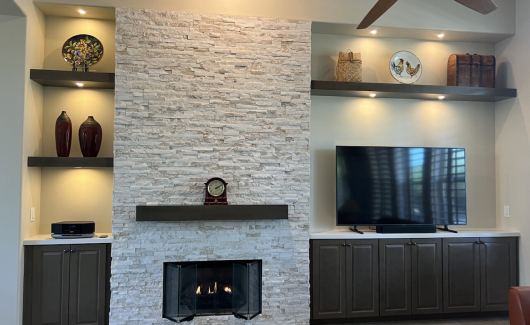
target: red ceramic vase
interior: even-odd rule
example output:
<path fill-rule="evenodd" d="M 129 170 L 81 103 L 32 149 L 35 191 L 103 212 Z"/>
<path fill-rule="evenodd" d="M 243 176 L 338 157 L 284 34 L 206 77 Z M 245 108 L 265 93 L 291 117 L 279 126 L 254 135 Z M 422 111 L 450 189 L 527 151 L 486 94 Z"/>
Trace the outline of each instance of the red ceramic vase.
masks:
<path fill-rule="evenodd" d="M 79 129 L 79 139 L 82 155 L 85 157 L 97 157 L 101 145 L 102 139 L 102 129 L 99 123 L 92 116 L 88 116 L 87 120 L 82 123 Z"/>
<path fill-rule="evenodd" d="M 55 140 L 57 156 L 60 157 L 68 157 L 70 152 L 71 147 L 72 129 L 72 125 L 71 120 L 66 113 L 66 111 L 62 111 L 61 115 L 57 118 L 55 126 Z"/>

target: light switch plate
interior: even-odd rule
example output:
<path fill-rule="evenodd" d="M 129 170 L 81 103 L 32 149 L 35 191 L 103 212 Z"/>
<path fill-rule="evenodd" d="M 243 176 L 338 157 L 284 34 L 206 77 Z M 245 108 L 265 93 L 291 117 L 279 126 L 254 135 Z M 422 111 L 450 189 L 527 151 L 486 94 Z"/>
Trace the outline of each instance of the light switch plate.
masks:
<path fill-rule="evenodd" d="M 508 218 L 510 217 L 509 210 L 509 206 L 506 206 L 505 204 L 504 209 L 504 217 Z"/>
<path fill-rule="evenodd" d="M 35 220 L 35 209 L 36 208 L 32 207 L 30 209 L 30 222 L 34 222 Z"/>

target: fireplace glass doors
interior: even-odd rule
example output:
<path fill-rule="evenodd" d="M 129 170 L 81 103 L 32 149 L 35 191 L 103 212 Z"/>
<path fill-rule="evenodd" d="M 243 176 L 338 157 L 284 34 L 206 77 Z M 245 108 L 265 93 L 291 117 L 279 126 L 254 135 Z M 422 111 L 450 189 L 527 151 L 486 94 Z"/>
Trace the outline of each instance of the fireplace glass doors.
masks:
<path fill-rule="evenodd" d="M 163 297 L 163 317 L 176 322 L 188 321 L 197 316 L 232 314 L 236 317 L 249 320 L 261 313 L 262 305 L 262 261 L 258 260 L 244 261 L 217 261 L 195 262 L 164 262 Z"/>

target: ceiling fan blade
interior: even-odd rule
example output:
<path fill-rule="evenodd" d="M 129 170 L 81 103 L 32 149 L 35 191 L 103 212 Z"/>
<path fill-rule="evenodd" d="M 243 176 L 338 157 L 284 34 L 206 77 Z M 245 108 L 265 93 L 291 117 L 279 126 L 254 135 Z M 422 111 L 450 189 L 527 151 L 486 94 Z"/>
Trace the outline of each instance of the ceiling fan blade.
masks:
<path fill-rule="evenodd" d="M 368 27 L 374 22 L 382 15 L 392 6 L 398 1 L 396 0 L 379 0 L 372 8 L 364 18 L 358 26 L 357 29 L 364 29 Z"/>
<path fill-rule="evenodd" d="M 490 13 L 497 9 L 497 7 L 493 1 L 491 0 L 454 0 L 457 2 L 473 10 L 485 15 Z"/>

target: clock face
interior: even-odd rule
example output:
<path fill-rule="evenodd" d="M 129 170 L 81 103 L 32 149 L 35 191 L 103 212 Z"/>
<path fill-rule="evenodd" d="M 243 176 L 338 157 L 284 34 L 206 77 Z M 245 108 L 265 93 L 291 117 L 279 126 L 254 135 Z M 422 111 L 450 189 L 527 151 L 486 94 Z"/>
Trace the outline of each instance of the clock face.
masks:
<path fill-rule="evenodd" d="M 225 188 L 224 183 L 219 180 L 214 180 L 208 184 L 208 193 L 213 196 L 215 197 L 219 196 L 224 192 Z"/>

